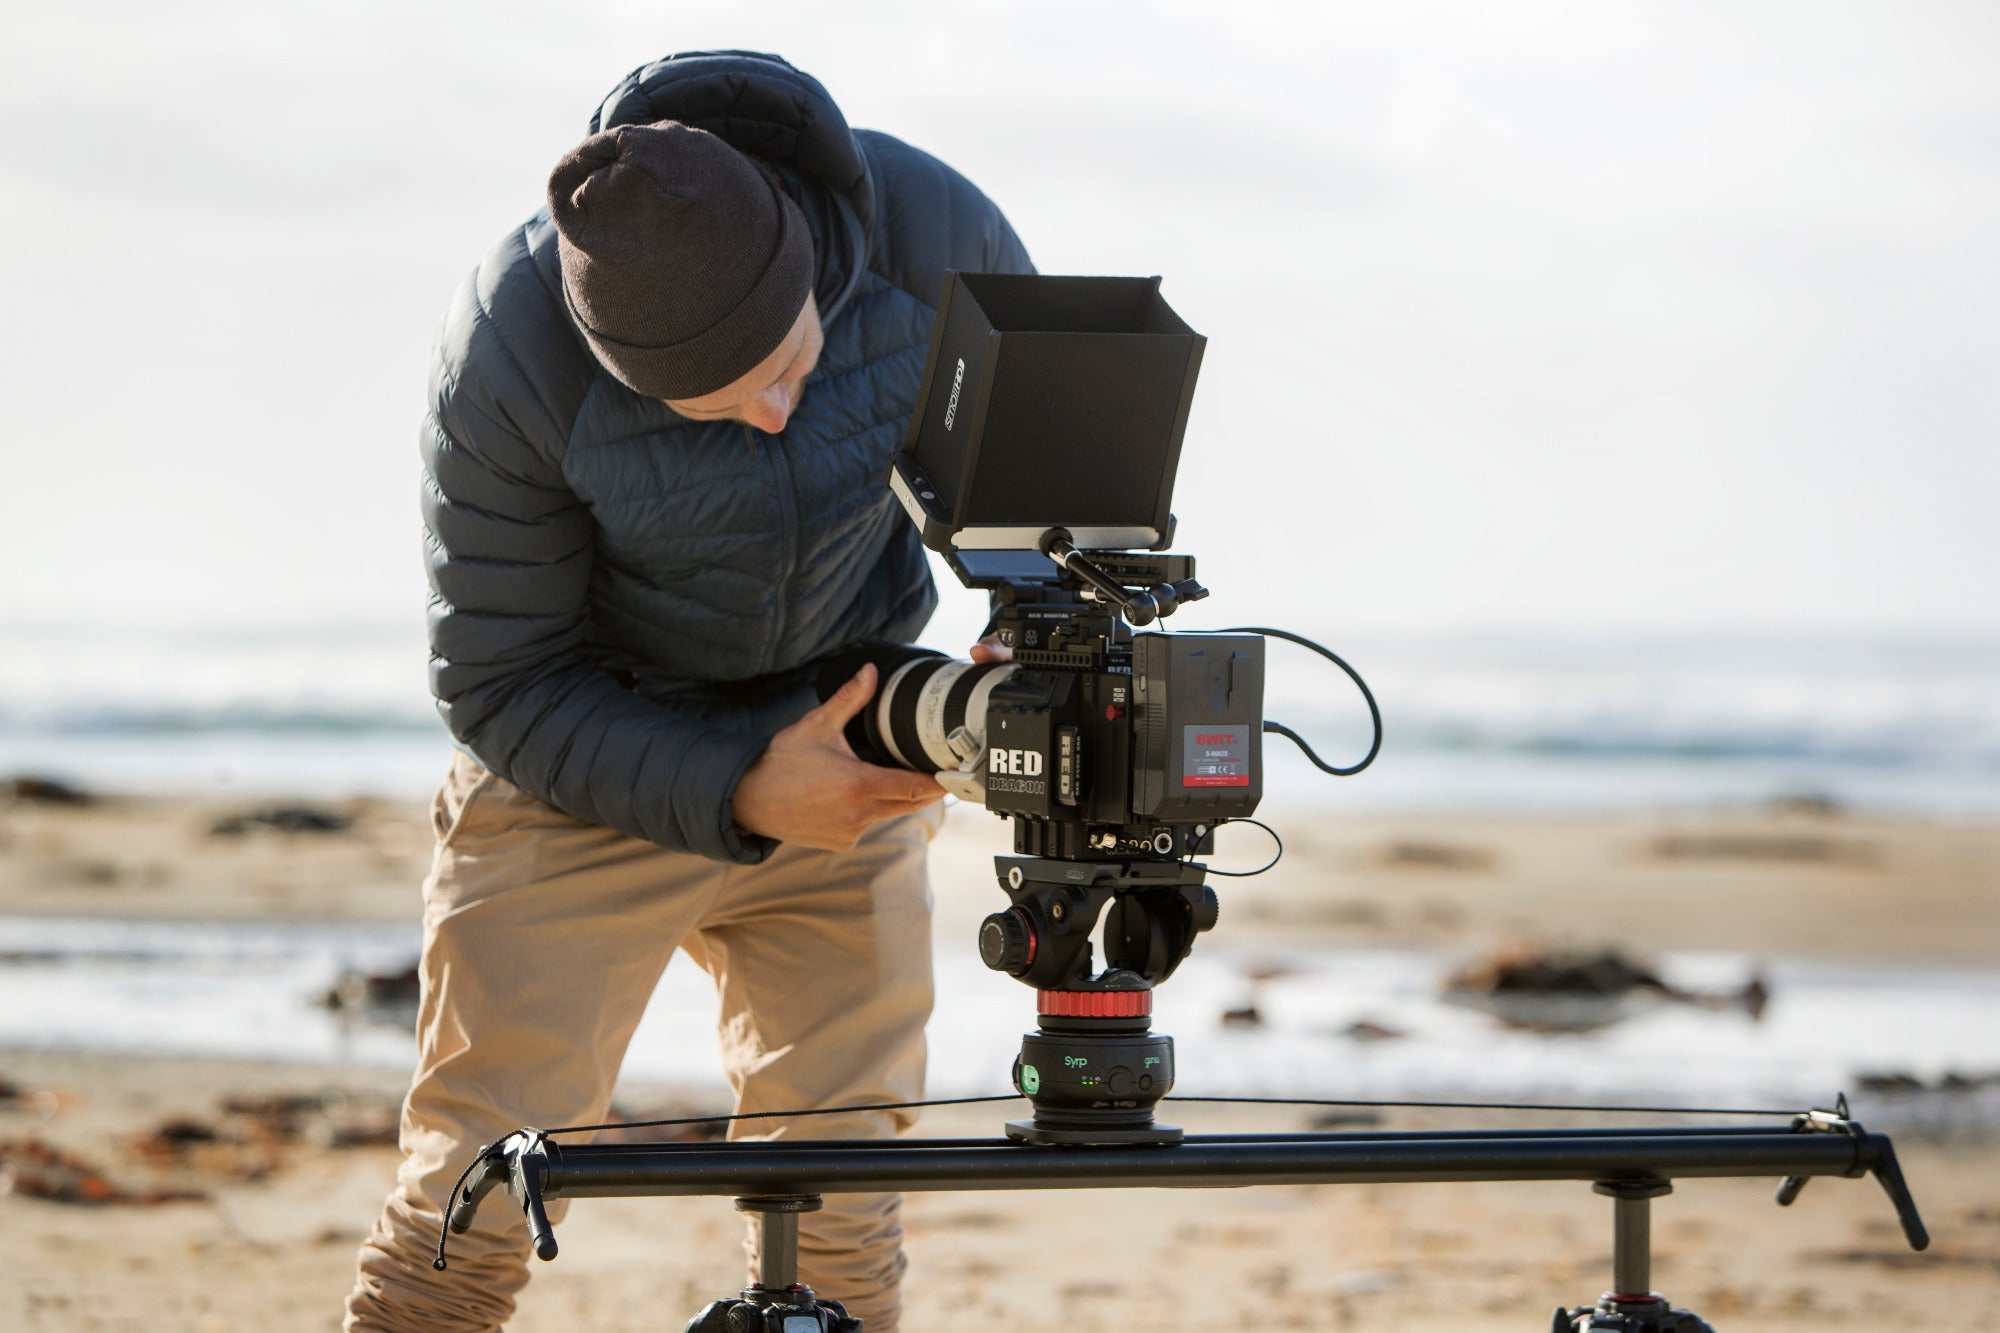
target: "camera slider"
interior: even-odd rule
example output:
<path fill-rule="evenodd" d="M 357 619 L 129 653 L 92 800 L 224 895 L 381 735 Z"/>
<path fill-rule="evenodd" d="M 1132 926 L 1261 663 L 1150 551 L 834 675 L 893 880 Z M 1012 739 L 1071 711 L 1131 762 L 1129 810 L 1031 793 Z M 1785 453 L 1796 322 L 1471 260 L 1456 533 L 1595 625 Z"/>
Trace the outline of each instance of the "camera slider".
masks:
<path fill-rule="evenodd" d="M 1261 1185 L 1500 1181 L 1582 1181 L 1614 1199 L 1613 1288 L 1594 1306 L 1557 1310 L 1553 1333 L 1707 1333 L 1705 1323 L 1650 1291 L 1650 1204 L 1682 1179 L 1784 1176 L 1779 1203 L 1796 1198 L 1798 1183 L 1816 1176 L 1875 1177 L 1889 1195 L 1911 1249 L 1926 1249 L 1929 1239 L 1888 1139 L 1847 1118 L 1843 1109 L 1797 1117 L 1790 1126 L 1676 1127 L 1190 1135 L 1172 1145 L 1037 1145 L 1007 1139 L 857 1140 L 560 1146 L 539 1130 L 523 1129 L 480 1158 L 448 1219 L 452 1232 L 466 1232 L 483 1200 L 503 1184 L 526 1213 L 535 1254 L 547 1261 L 558 1252 L 544 1206 L 548 1198 L 721 1195 L 764 1217 L 759 1281 L 739 1297 L 709 1305 L 690 1326 L 690 1333 L 858 1333 L 839 1306 L 796 1285 L 796 1219 L 825 1193 L 1007 1189 L 1218 1188 Z"/>

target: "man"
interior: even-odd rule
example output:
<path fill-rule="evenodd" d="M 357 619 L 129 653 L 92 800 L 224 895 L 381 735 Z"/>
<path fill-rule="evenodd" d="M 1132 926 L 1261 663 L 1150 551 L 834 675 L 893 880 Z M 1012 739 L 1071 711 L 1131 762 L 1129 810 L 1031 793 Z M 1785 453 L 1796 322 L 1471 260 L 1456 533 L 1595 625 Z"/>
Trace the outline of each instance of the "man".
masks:
<path fill-rule="evenodd" d="M 882 484 L 915 398 L 944 270 L 1033 271 L 1020 243 L 995 205 L 942 163 L 884 134 L 851 131 L 820 84 L 775 57 L 730 52 L 678 56 L 643 67 L 615 88 L 549 181 L 549 208 L 503 240 L 462 287 L 441 331 L 424 440 L 434 688 L 460 753 L 434 806 L 438 851 L 425 889 L 419 1063 L 402 1120 L 399 1182 L 361 1255 L 347 1329 L 493 1330 L 526 1280 L 526 1232 L 514 1210 L 486 1207 L 442 1274 L 429 1261 L 450 1183 L 481 1145 L 519 1126 L 601 1122 L 626 1045 L 662 969 L 677 946 L 713 975 L 723 1002 L 723 1059 L 741 1111 L 894 1103 L 919 1098 L 931 987 L 925 849 L 941 815 L 932 779 L 860 763 L 839 734 L 876 685 L 867 669 L 817 709 L 810 689 L 817 662 L 851 642 L 915 637 L 936 603 L 921 547 Z M 902 1261 L 896 1196 L 836 1196 L 801 1220 L 801 1278 L 883 1333 L 894 1333 Z M 775 1124 L 821 1137 L 885 1135 L 909 1127 L 904 1114 L 860 1113 Z"/>

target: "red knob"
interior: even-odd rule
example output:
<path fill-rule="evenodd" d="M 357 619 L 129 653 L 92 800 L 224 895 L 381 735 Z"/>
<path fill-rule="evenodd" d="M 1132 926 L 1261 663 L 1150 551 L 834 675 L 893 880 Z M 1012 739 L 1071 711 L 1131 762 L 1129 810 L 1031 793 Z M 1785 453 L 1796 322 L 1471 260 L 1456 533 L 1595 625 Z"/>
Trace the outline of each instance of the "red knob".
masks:
<path fill-rule="evenodd" d="M 1150 1016 L 1151 1010 L 1151 990 L 1105 991 L 1064 991 L 1044 990 L 1038 992 L 1038 1014 L 1046 1016 L 1107 1018 L 1124 1018 Z"/>

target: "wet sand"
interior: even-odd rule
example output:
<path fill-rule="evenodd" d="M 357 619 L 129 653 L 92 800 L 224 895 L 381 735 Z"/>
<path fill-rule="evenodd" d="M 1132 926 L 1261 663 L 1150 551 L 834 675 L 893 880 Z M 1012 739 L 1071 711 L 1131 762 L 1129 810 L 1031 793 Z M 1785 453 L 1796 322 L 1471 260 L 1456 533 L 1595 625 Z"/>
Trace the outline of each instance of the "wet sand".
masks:
<path fill-rule="evenodd" d="M 1285 836 L 1286 857 L 1266 876 L 1216 881 L 1224 912 L 1217 936 L 1238 943 L 1295 942 L 1478 949 L 1509 937 L 1614 944 L 1653 950 L 1709 949 L 1851 960 L 1975 964 L 2000 962 L 2000 825 L 1951 825 L 1806 812 L 1727 811 L 1569 818 L 1267 816 Z M 209 831 L 258 803 L 114 797 L 83 808 L 22 804 L 0 809 L 0 914 L 236 919 L 414 921 L 431 847 L 428 812 L 419 804 L 360 800 L 321 807 L 354 823 L 343 832 Z M 1000 901 L 990 857 L 1009 850 L 1007 825 L 981 809 L 955 807 L 932 854 L 937 926 L 940 934 L 966 940 Z M 1247 870 L 1267 860 L 1270 842 L 1257 829 L 1225 829 L 1214 866 Z"/>
<path fill-rule="evenodd" d="M 1263 879 L 1223 882 L 1223 936 L 1235 942 L 1476 948 L 1510 937 L 1964 966 L 2000 962 L 2000 829 L 1769 811 L 1582 819 L 1282 820 L 1289 856 Z M 1183 1327 L 1397 1329 L 1434 1324 L 1543 1330 L 1554 1305 L 1590 1300 L 1609 1281 L 1610 1205 L 1581 1185 L 1517 1184 L 924 1195 L 910 1200 L 909 1328 L 1015 1328 L 1048 1320 Z M 28 1095 L 0 1103 L 0 1141 L 41 1140 L 94 1162 L 119 1186 L 201 1190 L 204 1202 L 84 1206 L 15 1195 L 0 1201 L 0 1329 L 286 1330 L 332 1328 L 358 1243 L 391 1179 L 393 1149 L 330 1146 L 343 1132 L 380 1129 L 401 1090 L 395 1073 L 0 1050 L 0 1073 Z M 1924 1256 L 1904 1251 L 1885 1197 L 1868 1181 L 1818 1180 L 1790 1211 L 1774 1207 L 1768 1181 L 1691 1181 L 1656 1206 L 1656 1285 L 1726 1329 L 2000 1327 L 2000 1144 L 1985 1134 L 1898 1143 L 1936 1240 Z M 240 804 L 130 799 L 81 808 L 19 805 L 0 811 L 0 913 L 134 917 L 410 920 L 430 846 L 426 815 L 417 805 L 356 803 L 347 832 L 210 834 Z M 563 1223 L 563 1257 L 538 1269 L 513 1329 L 670 1330 L 739 1281 L 736 1215 L 720 1200 L 583 1200 Z M 215 1125 L 223 1099 L 292 1093 L 316 1101 L 294 1140 L 191 1148 L 179 1163 L 133 1144 L 175 1116 Z M 996 900 L 988 861 L 1005 829 L 982 811 L 958 810 L 935 852 L 939 931 L 963 940 Z M 1300 1129 L 1301 1112 L 1186 1109 L 1177 1117 L 1195 1129 Z M 1009 1108 L 972 1106 L 931 1112 L 920 1133 L 989 1135 Z M 1232 830 L 1216 864 L 1249 866 L 1263 858 L 1260 834 Z M 672 1090 L 630 1089 L 634 1107 L 673 1101 Z"/>

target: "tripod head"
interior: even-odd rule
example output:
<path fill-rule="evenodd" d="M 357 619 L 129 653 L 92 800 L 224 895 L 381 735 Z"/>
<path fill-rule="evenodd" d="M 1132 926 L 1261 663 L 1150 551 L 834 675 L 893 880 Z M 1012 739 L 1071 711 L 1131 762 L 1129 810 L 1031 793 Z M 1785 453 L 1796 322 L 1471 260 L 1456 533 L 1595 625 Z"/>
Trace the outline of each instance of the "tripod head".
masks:
<path fill-rule="evenodd" d="M 1034 1119 L 1007 1125 L 1011 1137 L 1046 1143 L 1178 1142 L 1180 1130 L 1153 1123 L 1153 1109 L 1174 1083 L 1172 1038 L 1151 1032 L 1152 992 L 1188 956 L 1196 935 L 1214 926 L 1220 909 L 1214 891 L 1204 883 L 1205 867 L 1192 862 L 1071 862 L 1046 858 L 1001 856 L 995 865 L 1012 905 L 983 921 L 978 940 L 982 962 L 1037 988 L 1038 1030 L 1026 1036 L 1012 1072 L 1012 1083 L 1034 1106 Z M 1097 973 L 1091 936 L 1109 906 L 1103 936 L 1107 968 Z"/>
<path fill-rule="evenodd" d="M 994 594 L 996 634 L 1047 697 L 1076 692 L 1086 700 L 1077 727 L 1056 729 L 1054 804 L 1011 802 L 988 778 L 987 807 L 1013 817 L 1017 856 L 996 858 L 996 872 L 1011 905 L 982 922 L 978 948 L 987 967 L 1014 976 L 1038 991 L 1038 1031 L 1025 1037 L 1012 1081 L 1036 1109 L 1033 1120 L 1009 1124 L 1010 1135 L 1038 1143 L 1177 1142 L 1179 1130 L 1153 1123 L 1152 1110 L 1173 1084 L 1172 1038 L 1151 1033 L 1152 988 L 1166 979 L 1219 917 L 1219 900 L 1192 856 L 1212 850 L 1216 818 L 1133 820 L 1135 803 L 1161 812 L 1165 773 L 1146 761 L 1173 732 L 1172 691 L 1146 663 L 1173 655 L 1147 651 L 1135 662 L 1131 625 L 1146 625 L 1209 593 L 1194 577 L 1192 556 L 1079 552 L 1066 528 L 1053 528 L 1038 542 L 1048 570 L 982 580 Z M 1201 731 L 1182 719 L 1198 748 L 1225 748 L 1257 732 L 1210 723 Z M 1114 756 L 1136 749 L 1129 784 L 1122 772 L 1092 772 L 1089 755 L 1101 745 Z M 1215 806 L 1248 815 L 1257 795 L 1232 791 Z M 1105 970 L 1096 972 L 1092 935 L 1102 919 Z M 1222 775 L 1232 788 L 1252 786 L 1248 764 Z M 1153 745 L 1130 745 L 1128 737 L 1148 724 Z M 1226 667 L 1214 682 L 1226 699 L 1234 671 Z M 1241 657 L 1261 668 L 1261 640 Z M 1063 795 L 1083 818 L 1063 816 Z M 1195 784 L 1216 774 L 1189 774 Z"/>

